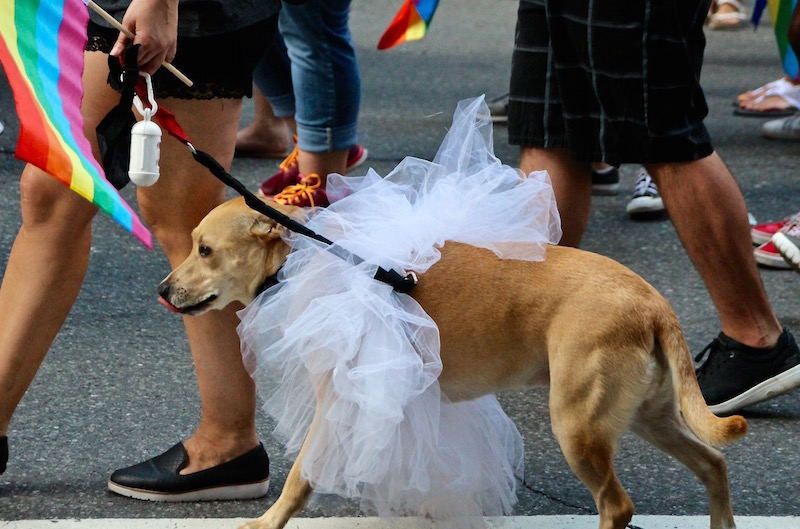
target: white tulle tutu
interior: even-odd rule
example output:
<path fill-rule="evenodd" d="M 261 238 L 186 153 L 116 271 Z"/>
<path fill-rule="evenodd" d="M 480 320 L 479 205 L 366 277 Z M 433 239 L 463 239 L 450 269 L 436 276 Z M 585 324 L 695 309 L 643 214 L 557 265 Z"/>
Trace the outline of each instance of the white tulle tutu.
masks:
<path fill-rule="evenodd" d="M 302 459 L 302 475 L 320 492 L 361 499 L 363 507 L 375 509 L 382 516 L 423 514 L 446 520 L 509 513 L 516 501 L 516 486 L 523 473 L 523 444 L 520 434 L 492 394 L 469 402 L 451 403 L 441 393 L 437 380 L 441 370 L 438 330 L 435 323 L 410 296 L 395 293 L 391 287 L 372 278 L 378 267 L 422 273 L 436 262 L 444 241 L 457 241 L 491 249 L 502 258 L 543 260 L 546 245 L 558 242 L 561 232 L 553 192 L 546 172 L 536 172 L 527 177 L 494 157 L 488 109 L 482 98 L 460 102 L 450 130 L 433 162 L 408 157 L 383 179 L 371 169 L 365 178 L 330 176 L 327 192 L 340 199 L 308 220 L 309 227 L 365 261 L 357 265 L 333 255 L 325 245 L 301 236 L 291 236 L 293 249 L 279 275 L 280 284 L 268 290 L 239 314 L 243 356 L 265 402 L 264 409 L 276 420 L 276 431 L 290 454 L 298 453 L 316 411 L 322 418 Z"/>

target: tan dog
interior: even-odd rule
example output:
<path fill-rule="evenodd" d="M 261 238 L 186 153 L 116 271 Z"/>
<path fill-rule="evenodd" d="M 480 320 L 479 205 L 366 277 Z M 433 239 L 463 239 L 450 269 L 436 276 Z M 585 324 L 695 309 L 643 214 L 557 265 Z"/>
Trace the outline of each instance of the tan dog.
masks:
<path fill-rule="evenodd" d="M 439 382 L 443 392 L 453 401 L 471 399 L 490 393 L 549 384 L 552 429 L 572 470 L 590 490 L 598 508 L 601 529 L 622 529 L 630 522 L 635 507 L 616 477 L 612 463 L 618 435 L 629 428 L 661 450 L 677 458 L 700 478 L 709 493 L 711 529 L 734 529 L 724 455 L 709 445 L 724 445 L 745 435 L 748 423 L 741 417 L 718 418 L 707 409 L 696 379 L 690 354 L 676 316 L 665 299 L 639 276 L 613 260 L 581 250 L 556 246 L 549 247 L 544 262 L 500 260 L 490 251 L 456 243 L 446 243 L 440 260 L 424 274 L 411 294 L 437 324 L 440 332 L 443 369 Z M 158 291 L 172 309 L 191 314 L 222 308 L 232 301 L 251 302 L 266 279 L 276 273 L 291 249 L 279 236 L 284 229 L 236 199 L 214 209 L 193 232 L 193 253 L 164 280 Z M 304 506 L 313 489 L 300 473 L 303 449 L 288 475 L 280 497 L 263 516 L 242 526 L 249 529 L 280 529 Z M 314 436 L 316 417 L 306 438 Z M 290 215 L 292 207 L 274 206 Z"/>

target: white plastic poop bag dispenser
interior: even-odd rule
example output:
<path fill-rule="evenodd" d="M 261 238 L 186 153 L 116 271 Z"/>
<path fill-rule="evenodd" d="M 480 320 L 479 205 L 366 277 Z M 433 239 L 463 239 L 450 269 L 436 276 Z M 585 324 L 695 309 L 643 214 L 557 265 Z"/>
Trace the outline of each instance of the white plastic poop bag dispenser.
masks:
<path fill-rule="evenodd" d="M 160 147 L 162 132 L 159 126 L 150 119 L 159 110 L 153 94 L 150 74 L 139 72 L 145 78 L 150 108 L 144 108 L 142 102 L 138 96 L 134 96 L 133 102 L 135 107 L 143 119 L 135 124 L 131 130 L 131 143 L 129 167 L 129 178 L 136 186 L 151 186 L 158 180 L 160 173 L 159 169 Z"/>

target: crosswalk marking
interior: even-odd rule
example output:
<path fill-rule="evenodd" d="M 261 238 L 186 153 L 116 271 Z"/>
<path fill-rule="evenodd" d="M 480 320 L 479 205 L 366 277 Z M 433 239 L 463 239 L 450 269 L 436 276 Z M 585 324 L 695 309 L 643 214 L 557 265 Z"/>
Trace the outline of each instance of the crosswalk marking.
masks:
<path fill-rule="evenodd" d="M 18 521 L 0 521 L 0 529 L 228 529 L 236 529 L 246 518 L 226 518 L 182 519 L 168 518 L 156 519 L 104 518 L 97 519 L 22 520 Z M 370 517 L 304 518 L 298 517 L 291 520 L 286 529 L 436 529 L 437 525 L 424 519 L 398 518 L 389 520 Z M 487 529 L 596 529 L 598 521 L 596 516 L 580 515 L 558 515 L 554 516 L 519 516 L 502 518 L 500 523 L 487 519 Z M 630 526 L 642 529 L 707 529 L 709 525 L 709 516 L 672 516 L 640 515 L 633 518 Z M 800 516 L 736 516 L 737 529 L 800 529 Z"/>

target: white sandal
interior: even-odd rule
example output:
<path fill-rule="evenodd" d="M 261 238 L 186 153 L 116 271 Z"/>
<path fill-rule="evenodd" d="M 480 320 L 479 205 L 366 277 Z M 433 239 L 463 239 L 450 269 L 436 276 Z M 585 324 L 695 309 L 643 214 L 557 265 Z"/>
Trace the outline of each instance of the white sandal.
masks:
<path fill-rule="evenodd" d="M 745 109 L 738 104 L 734 110 L 734 115 L 756 117 L 781 117 L 795 114 L 800 107 L 800 84 L 795 84 L 783 78 L 767 84 L 753 91 L 754 97 L 748 100 L 757 103 L 764 101 L 767 97 L 776 96 L 782 99 L 791 106 L 787 108 L 780 108 L 760 110 L 756 109 Z"/>
<path fill-rule="evenodd" d="M 732 30 L 744 28 L 749 17 L 746 13 L 743 4 L 738 0 L 716 0 L 716 11 L 718 11 L 719 7 L 723 5 L 730 5 L 737 11 L 728 13 L 713 13 L 708 16 L 707 23 L 709 29 L 716 30 Z"/>

